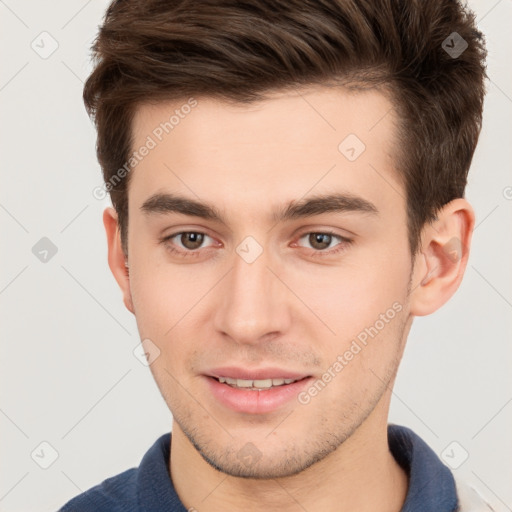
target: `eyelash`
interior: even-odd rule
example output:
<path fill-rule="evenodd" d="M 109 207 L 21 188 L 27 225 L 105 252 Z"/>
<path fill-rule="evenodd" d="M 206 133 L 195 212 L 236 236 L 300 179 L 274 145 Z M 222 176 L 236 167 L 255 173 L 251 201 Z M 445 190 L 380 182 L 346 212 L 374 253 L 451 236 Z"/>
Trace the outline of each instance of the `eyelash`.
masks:
<path fill-rule="evenodd" d="M 342 236 L 331 231 L 314 231 L 303 233 L 298 240 L 299 240 L 310 234 L 315 234 L 328 235 L 339 239 L 340 241 L 338 249 L 324 250 L 314 250 L 313 248 L 309 256 L 316 257 L 320 257 L 331 256 L 339 253 L 347 249 L 353 242 L 353 240 Z M 197 257 L 200 253 L 200 249 L 192 250 L 186 250 L 186 251 L 178 249 L 169 243 L 172 239 L 180 235 L 188 233 L 201 234 L 206 236 L 210 236 L 205 233 L 197 231 L 182 231 L 166 236 L 160 239 L 160 243 L 164 244 L 167 250 L 171 253 L 176 254 L 182 257 Z"/>

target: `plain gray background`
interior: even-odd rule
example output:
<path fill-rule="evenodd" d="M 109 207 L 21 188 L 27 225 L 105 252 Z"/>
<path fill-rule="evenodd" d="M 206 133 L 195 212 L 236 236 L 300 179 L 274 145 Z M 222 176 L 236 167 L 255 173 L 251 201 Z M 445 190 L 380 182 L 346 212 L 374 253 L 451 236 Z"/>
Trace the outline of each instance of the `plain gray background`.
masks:
<path fill-rule="evenodd" d="M 132 354 L 139 341 L 134 318 L 123 306 L 119 290 L 107 266 L 106 242 L 101 215 L 109 200 L 95 200 L 91 191 L 102 182 L 94 151 L 95 133 L 81 102 L 82 85 L 90 70 L 89 47 L 108 3 L 102 0 L 48 2 L 0 0 L 0 28 L 2 63 L 0 70 L 1 171 L 0 214 L 2 243 L 0 285 L 1 329 L 1 388 L 0 402 L 1 454 L 0 511 L 53 511 L 73 496 L 109 477 L 136 465 L 157 437 L 171 429 L 171 416 L 147 368 Z M 511 171 L 512 72 L 510 68 L 512 1 L 470 1 L 487 39 L 489 78 L 483 129 L 470 174 L 467 196 L 476 209 L 477 220 L 471 256 L 464 282 L 452 300 L 432 316 L 415 320 L 395 388 L 389 421 L 410 427 L 456 468 L 453 472 L 479 489 L 497 511 L 512 510 L 512 390 L 511 379 L 512 301 L 511 271 L 512 179 Z M 46 236 L 58 250 L 43 263 L 32 251 L 35 245 Z"/>

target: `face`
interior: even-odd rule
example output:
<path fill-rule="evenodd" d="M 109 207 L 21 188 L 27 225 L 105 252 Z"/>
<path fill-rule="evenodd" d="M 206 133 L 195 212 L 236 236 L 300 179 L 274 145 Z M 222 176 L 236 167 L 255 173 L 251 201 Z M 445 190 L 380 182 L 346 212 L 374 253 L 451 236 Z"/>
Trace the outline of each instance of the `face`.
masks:
<path fill-rule="evenodd" d="M 208 463 L 230 475 L 269 478 L 296 474 L 330 454 L 356 431 L 389 396 L 388 384 L 392 381 L 400 360 L 409 325 L 409 287 L 412 269 L 407 234 L 405 194 L 394 166 L 394 112 L 386 97 L 375 91 L 353 94 L 339 89 L 311 88 L 298 93 L 277 94 L 251 106 L 232 105 L 206 98 L 197 98 L 191 108 L 183 108 L 187 101 L 140 107 L 134 119 L 134 151 L 144 145 L 152 147 L 132 171 L 129 192 L 128 258 L 130 270 L 129 291 L 140 334 L 152 361 L 150 368 L 175 421 L 173 429 L 180 429 Z M 166 133 L 161 126 L 178 109 L 179 121 Z"/>

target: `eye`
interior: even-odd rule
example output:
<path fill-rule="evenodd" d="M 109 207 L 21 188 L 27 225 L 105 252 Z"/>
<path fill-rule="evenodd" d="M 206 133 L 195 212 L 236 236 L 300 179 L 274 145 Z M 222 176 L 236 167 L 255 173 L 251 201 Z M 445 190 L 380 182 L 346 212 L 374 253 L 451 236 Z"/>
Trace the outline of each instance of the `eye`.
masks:
<path fill-rule="evenodd" d="M 299 241 L 305 239 L 313 250 L 312 255 L 324 255 L 337 253 L 345 248 L 352 243 L 352 240 L 332 232 L 312 232 L 302 235 L 299 239 Z M 338 246 L 338 248 L 329 250 L 327 249 Z M 338 243 L 333 244 L 336 240 Z"/>
<path fill-rule="evenodd" d="M 198 232 L 183 232 L 177 234 L 173 236 L 173 238 L 178 237 L 177 239 L 181 245 L 182 248 L 190 250 L 194 250 L 200 248 L 205 239 L 205 237 L 210 238 L 206 234 Z"/>
<path fill-rule="evenodd" d="M 184 256 L 191 256 L 197 254 L 206 239 L 214 240 L 211 237 L 201 232 L 187 231 L 185 232 L 180 232 L 169 235 L 160 240 L 170 252 L 177 253 Z"/>

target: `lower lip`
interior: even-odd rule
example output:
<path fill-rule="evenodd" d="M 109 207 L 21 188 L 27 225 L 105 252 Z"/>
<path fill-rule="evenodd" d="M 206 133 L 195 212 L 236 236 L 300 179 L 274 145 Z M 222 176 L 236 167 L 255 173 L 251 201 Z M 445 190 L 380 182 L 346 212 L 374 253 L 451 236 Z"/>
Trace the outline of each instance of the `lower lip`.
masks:
<path fill-rule="evenodd" d="M 255 414 L 262 414 L 272 412 L 283 406 L 287 403 L 297 398 L 298 394 L 310 383 L 312 377 L 305 378 L 301 380 L 292 383 L 261 390 L 262 391 L 239 388 L 235 388 L 224 383 L 220 383 L 216 378 L 205 376 L 210 389 L 217 400 L 225 406 L 235 411 L 244 413 Z"/>

